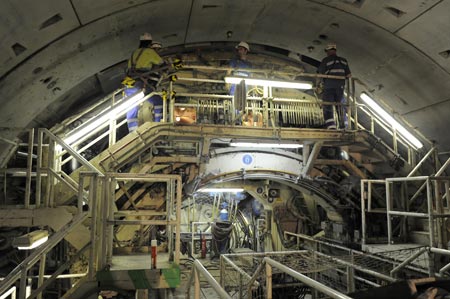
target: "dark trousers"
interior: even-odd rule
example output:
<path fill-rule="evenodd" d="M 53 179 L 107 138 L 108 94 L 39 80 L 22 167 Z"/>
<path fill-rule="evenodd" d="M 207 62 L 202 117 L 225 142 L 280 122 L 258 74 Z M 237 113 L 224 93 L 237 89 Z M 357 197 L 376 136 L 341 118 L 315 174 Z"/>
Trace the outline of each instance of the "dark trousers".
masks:
<path fill-rule="evenodd" d="M 344 86 L 333 88 L 325 88 L 322 95 L 322 99 L 324 102 L 337 103 L 342 103 L 344 96 Z M 333 105 L 323 105 L 323 112 L 326 129 L 336 129 L 336 124 L 334 118 Z M 336 110 L 338 115 L 338 119 L 340 124 L 340 127 L 344 127 L 344 106 L 336 106 Z"/>

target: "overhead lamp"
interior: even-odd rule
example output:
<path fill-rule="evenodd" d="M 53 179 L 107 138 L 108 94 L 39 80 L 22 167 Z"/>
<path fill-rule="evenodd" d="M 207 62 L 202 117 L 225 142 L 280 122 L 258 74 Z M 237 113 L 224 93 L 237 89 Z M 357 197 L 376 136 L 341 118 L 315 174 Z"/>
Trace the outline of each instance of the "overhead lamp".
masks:
<path fill-rule="evenodd" d="M 254 85 L 261 86 L 274 87 L 294 89 L 302 89 L 306 90 L 308 89 L 312 89 L 312 83 L 307 82 L 291 81 L 270 80 L 264 79 L 259 79 L 244 77 L 228 76 L 224 79 L 226 83 L 233 84 L 239 84 L 244 79 L 246 85 Z"/>
<path fill-rule="evenodd" d="M 47 241 L 49 236 L 48 231 L 44 230 L 36 230 L 22 236 L 15 238 L 12 243 L 12 246 L 17 248 L 20 250 L 24 250 L 33 249 L 41 245 Z"/>
<path fill-rule="evenodd" d="M 290 143 L 268 143 L 248 142 L 232 142 L 231 141 L 230 146 L 237 147 L 243 147 L 264 148 L 291 148 L 289 149 L 298 148 L 302 148 L 304 144 Z"/>
<path fill-rule="evenodd" d="M 66 143 L 70 145 L 74 143 L 81 138 L 92 131 L 103 125 L 106 125 L 108 120 L 116 115 L 125 113 L 129 108 L 134 106 L 138 104 L 144 100 L 144 92 L 140 92 L 125 100 L 110 110 L 107 110 L 101 113 L 97 116 L 91 119 L 75 130 L 74 133 L 63 139 Z"/>
<path fill-rule="evenodd" d="M 371 98 L 371 97 L 364 92 L 360 94 L 360 98 L 373 110 L 385 121 L 389 124 L 409 142 L 418 149 L 422 148 L 423 144 L 399 123 L 388 113 Z"/>
<path fill-rule="evenodd" d="M 197 192 L 208 193 L 226 193 L 224 192 L 235 193 L 242 192 L 245 190 L 242 188 L 204 188 L 197 190 Z"/>

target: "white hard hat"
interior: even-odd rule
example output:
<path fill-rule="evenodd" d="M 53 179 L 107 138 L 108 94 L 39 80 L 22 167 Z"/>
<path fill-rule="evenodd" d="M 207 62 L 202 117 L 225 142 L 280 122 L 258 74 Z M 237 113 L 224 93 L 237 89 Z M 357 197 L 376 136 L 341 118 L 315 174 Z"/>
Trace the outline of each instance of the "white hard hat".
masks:
<path fill-rule="evenodd" d="M 146 32 L 147 33 L 145 33 L 140 36 L 140 40 L 143 41 L 151 41 L 152 39 L 152 38 L 151 34 Z"/>
<path fill-rule="evenodd" d="M 249 47 L 248 43 L 247 43 L 243 41 L 241 41 L 235 48 L 237 49 L 238 47 L 242 47 L 246 49 L 248 50 L 246 51 L 250 51 L 250 47 Z"/>
<path fill-rule="evenodd" d="M 151 48 L 156 49 L 161 49 L 162 47 L 162 43 L 157 41 L 153 41 L 151 47 Z"/>
<path fill-rule="evenodd" d="M 335 49 L 334 50 L 338 49 L 336 48 L 336 44 L 332 43 L 331 43 L 327 45 L 325 49 L 325 51 L 331 50 Z"/>

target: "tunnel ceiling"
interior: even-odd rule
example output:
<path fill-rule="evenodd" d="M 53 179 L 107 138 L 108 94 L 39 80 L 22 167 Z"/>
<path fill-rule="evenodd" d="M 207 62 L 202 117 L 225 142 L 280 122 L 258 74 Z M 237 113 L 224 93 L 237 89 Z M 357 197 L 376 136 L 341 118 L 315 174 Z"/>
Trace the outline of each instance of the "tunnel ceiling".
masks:
<path fill-rule="evenodd" d="M 0 127 L 24 127 L 39 124 L 36 119 L 41 113 L 57 114 L 59 109 L 47 109 L 77 96 L 72 93 L 89 94 L 85 87 L 98 85 L 98 74 L 112 66 L 125 60 L 137 45 L 138 36 L 145 31 L 151 32 L 155 40 L 161 41 L 165 46 L 188 45 L 219 41 L 235 42 L 243 39 L 252 44 L 267 45 L 285 49 L 292 53 L 306 55 L 319 60 L 324 57 L 323 48 L 328 41 L 338 43 L 338 54 L 348 58 L 354 76 L 360 79 L 377 99 L 391 106 L 394 113 L 401 115 L 428 138 L 439 142 L 442 150 L 450 150 L 448 134 L 450 105 L 450 36 L 447 30 L 450 26 L 450 1 L 424 0 L 420 1 L 402 0 L 393 1 L 369 0 L 312 0 L 308 1 L 292 0 L 156 0 L 150 1 L 94 0 L 3 0 L 0 4 L 0 33 L 2 40 L 0 48 L 0 98 L 2 106 L 0 113 Z"/>

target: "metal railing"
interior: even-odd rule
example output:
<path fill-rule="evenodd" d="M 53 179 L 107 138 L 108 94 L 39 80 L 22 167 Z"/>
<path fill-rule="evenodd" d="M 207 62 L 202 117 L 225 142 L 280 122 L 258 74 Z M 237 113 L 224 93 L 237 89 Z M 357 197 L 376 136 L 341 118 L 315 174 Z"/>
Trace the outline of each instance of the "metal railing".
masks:
<path fill-rule="evenodd" d="M 212 288 L 217 294 L 221 298 L 228 299 L 232 298 L 221 286 L 202 264 L 198 260 L 194 260 L 193 266 L 189 280 L 187 284 L 186 293 L 186 298 L 191 298 L 191 287 L 194 280 L 194 299 L 198 299 L 201 298 L 201 294 L 200 275 L 206 279 L 208 285 L 212 287 Z"/>
<path fill-rule="evenodd" d="M 321 283 L 288 267 L 282 264 L 267 257 L 265 257 L 263 261 L 265 263 L 266 271 L 266 278 L 267 298 L 269 299 L 273 298 L 272 295 L 272 267 L 277 269 L 287 274 L 300 281 L 306 285 L 332 298 L 339 299 L 350 299 L 352 298 L 335 290 Z"/>
<path fill-rule="evenodd" d="M 355 92 L 355 84 L 360 81 L 353 78 L 348 81 L 347 88 L 347 104 L 324 102 L 311 95 L 299 94 L 299 98 L 285 98 L 274 96 L 272 88 L 265 88 L 262 96 L 250 96 L 246 98 L 244 110 L 239 115 L 235 115 L 235 100 L 233 96 L 218 93 L 214 94 L 183 92 L 176 93 L 177 98 L 173 97 L 173 92 L 180 88 L 178 84 L 202 83 L 209 84 L 226 84 L 224 80 L 214 80 L 206 78 L 193 78 L 180 76 L 177 81 L 168 83 L 169 98 L 164 101 L 164 105 L 168 108 L 163 110 L 162 122 L 182 123 L 183 113 L 192 108 L 195 114 L 193 124 L 213 123 L 236 126 L 236 117 L 244 118 L 243 125 L 251 126 L 276 127 L 282 124 L 304 127 L 317 127 L 323 124 L 322 105 L 333 105 L 338 110 L 346 110 L 346 117 L 348 121 L 348 129 L 362 129 L 367 130 L 375 134 L 374 124 L 377 124 L 393 137 L 392 147 L 382 142 L 384 146 L 396 155 L 403 154 L 399 150 L 398 144 L 402 144 L 408 154 L 402 158 L 411 164 L 415 163 L 415 157 L 420 154 L 402 137 L 396 135 L 396 131 L 356 99 Z M 76 147 L 83 142 L 87 144 L 77 148 L 77 152 L 82 153 L 102 140 L 108 137 L 110 146 L 115 143 L 118 127 L 125 124 L 125 120 L 117 122 L 124 114 L 112 115 L 93 130 L 71 145 Z M 102 101 L 102 105 L 96 105 L 88 109 L 85 114 L 80 114 L 68 120 L 51 131 L 62 135 L 63 130 L 76 121 L 85 118 L 97 109 L 110 102 L 110 106 L 104 111 L 110 111 L 117 104 L 126 99 L 115 100 L 120 89 Z M 63 165 L 72 159 L 72 156 L 65 157 L 66 149 L 58 153 L 58 157 L 63 158 L 59 164 Z M 269 72 L 271 76 L 279 74 L 271 70 L 253 70 L 245 70 L 250 73 L 264 74 Z M 305 76 L 313 78 L 329 76 L 316 74 L 296 73 L 288 73 L 293 76 Z M 358 113 L 370 118 L 370 125 L 366 126 L 359 122 Z M 207 67 L 208 71 L 225 72 L 231 68 Z M 184 68 L 204 70 L 204 66 L 189 65 Z M 79 129 L 75 128 L 74 131 L 66 132 L 67 136 L 73 135 Z M 186 103 L 179 101 L 179 96 L 190 100 Z M 94 122 L 98 115 L 87 121 Z M 155 94 L 162 93 L 153 93 L 145 98 L 141 102 Z"/>
<path fill-rule="evenodd" d="M 338 262 L 348 267 L 345 274 L 347 275 L 348 286 L 354 286 L 356 281 L 359 281 L 372 286 L 379 286 L 378 281 L 379 280 L 386 282 L 394 282 L 396 279 L 369 267 L 360 262 L 356 262 L 359 260 L 371 260 L 370 264 L 379 263 L 389 264 L 390 268 L 394 268 L 397 264 L 401 262 L 373 255 L 343 246 L 339 245 L 302 234 L 298 234 L 285 231 L 284 233 L 286 237 L 290 236 L 295 238 L 299 248 L 303 247 L 314 251 L 320 254 L 332 255 L 332 258 Z M 300 241 L 313 244 L 308 247 L 302 246 Z M 355 275 L 355 271 L 362 272 L 365 278 Z M 424 270 L 415 268 L 411 270 L 417 271 L 424 274 Z M 348 291 L 354 290 L 354 287 Z"/>
<path fill-rule="evenodd" d="M 342 293 L 340 289 L 345 288 L 344 292 L 353 292 L 355 287 L 348 278 L 344 283 L 340 282 L 342 274 L 346 274 L 345 268 L 350 269 L 347 275 L 353 275 L 352 269 L 347 265 L 349 263 L 321 253 L 308 250 L 298 250 L 294 251 L 285 251 L 258 253 L 254 252 L 222 255 L 220 267 L 221 273 L 220 279 L 222 287 L 234 298 L 253 298 L 254 294 L 268 298 L 272 298 L 272 292 L 273 288 L 310 287 L 310 293 L 317 298 L 318 291 L 334 298 L 350 298 Z M 288 274 L 300 282 L 292 282 L 287 283 L 285 277 L 279 280 L 281 274 Z M 360 278 L 360 281 L 364 281 L 366 285 L 375 286 L 379 285 Z M 277 285 L 272 284 L 273 279 L 276 274 L 278 281 Z M 390 281 L 395 281 L 394 279 L 382 277 Z M 272 267 L 277 268 L 276 272 L 272 271 Z"/>
<path fill-rule="evenodd" d="M 82 249 L 77 252 L 76 256 L 71 258 L 70 260 L 59 266 L 52 276 L 44 282 L 44 278 L 46 259 L 46 254 L 50 252 L 64 237 L 85 220 L 88 218 L 88 212 L 84 212 L 78 214 L 68 223 L 61 229 L 53 234 L 48 241 L 36 249 L 22 262 L 7 275 L 0 283 L 0 294 L 5 295 L 11 287 L 16 281 L 19 281 L 19 299 L 31 298 L 42 298 L 42 291 L 55 280 L 57 276 L 67 269 L 74 261 L 90 247 L 90 243 L 86 244 Z M 37 288 L 28 295 L 26 295 L 28 276 L 28 272 L 35 264 L 39 263 L 39 274 Z"/>
<path fill-rule="evenodd" d="M 433 176 L 410 176 L 398 178 L 388 178 L 384 180 L 361 180 L 361 193 L 362 245 L 367 244 L 367 234 L 366 213 L 377 213 L 386 214 L 387 220 L 387 243 L 392 245 L 393 241 L 392 216 L 415 217 L 428 219 L 429 242 L 429 246 L 441 248 L 448 243 L 447 235 L 442 229 L 443 223 L 443 219 L 450 218 L 450 213 L 444 211 L 450 209 L 450 177 L 441 176 L 450 164 L 450 158 Z M 385 200 L 385 209 L 374 209 L 372 202 L 373 185 L 384 185 L 385 189 L 384 194 L 378 194 L 379 197 L 383 196 Z M 409 190 L 408 194 L 404 193 L 401 199 L 397 197 L 393 197 L 393 190 L 397 184 L 402 188 L 407 184 L 415 186 L 414 193 Z M 427 199 L 422 203 L 417 203 L 417 199 L 421 199 L 424 197 Z M 412 175 L 417 169 L 413 169 L 410 174 Z M 415 210 L 411 210 L 416 204 Z M 421 183 L 419 188 L 417 183 Z M 435 239 L 437 235 L 437 243 Z"/>
<path fill-rule="evenodd" d="M 101 266 L 110 265 L 112 260 L 114 238 L 113 236 L 114 226 L 125 225 L 166 226 L 168 234 L 168 251 L 170 254 L 170 260 L 179 265 L 181 250 L 180 231 L 182 187 L 181 176 L 177 175 L 147 174 L 117 173 L 107 173 L 105 179 L 105 194 L 103 202 L 96 205 L 102 205 L 100 218 L 104 220 L 101 225 L 100 223 L 93 233 L 102 237 L 101 246 L 97 252 L 98 256 L 95 258 Z M 115 201 L 116 201 L 115 193 L 116 183 L 123 181 L 147 183 L 162 183 L 166 184 L 165 207 L 164 211 L 142 210 L 139 214 L 139 210 L 135 211 L 116 211 Z M 123 220 L 119 217 L 128 216 L 132 216 L 136 214 L 149 216 L 152 219 L 139 219 L 133 220 L 125 219 Z M 174 233 L 175 238 L 171 237 Z"/>

